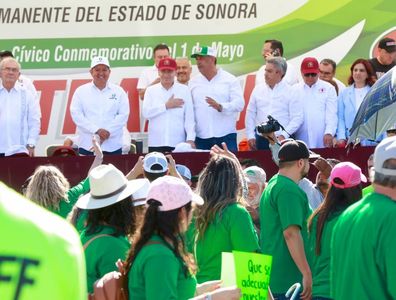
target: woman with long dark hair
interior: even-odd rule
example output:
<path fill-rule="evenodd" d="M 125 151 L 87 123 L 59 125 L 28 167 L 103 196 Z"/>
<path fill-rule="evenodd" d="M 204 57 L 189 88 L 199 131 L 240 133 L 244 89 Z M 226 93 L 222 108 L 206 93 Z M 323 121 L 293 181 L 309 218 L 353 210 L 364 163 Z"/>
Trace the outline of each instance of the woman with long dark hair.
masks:
<path fill-rule="evenodd" d="M 323 203 L 316 209 L 309 219 L 308 224 L 309 238 L 312 262 L 311 266 L 313 281 L 313 286 L 312 299 L 330 299 L 330 247 L 333 228 L 339 217 L 345 209 L 362 198 L 362 186 L 361 182 L 367 182 L 366 178 L 362 173 L 360 168 L 351 162 L 341 162 L 333 167 L 330 177 L 330 188 L 328 191 Z"/>
<path fill-rule="evenodd" d="M 207 165 L 201 173 L 199 177 L 197 188 L 197 192 L 204 200 L 204 205 L 198 208 L 195 215 L 195 229 L 193 233 L 194 237 L 190 239 L 198 267 L 197 279 L 199 283 L 211 280 L 216 280 L 220 279 L 221 271 L 221 253 L 235 250 L 249 252 L 255 252 L 259 251 L 258 239 L 251 216 L 245 207 L 242 195 L 243 188 L 247 189 L 242 169 L 238 160 L 233 153 L 229 152 L 225 144 L 223 144 L 224 150 L 215 145 L 212 149 L 212 156 Z"/>
<path fill-rule="evenodd" d="M 371 65 L 367 60 L 361 58 L 354 61 L 351 66 L 348 81 L 349 86 L 340 92 L 338 99 L 338 115 L 337 138 L 337 145 L 344 146 L 349 135 L 349 130 L 351 129 L 354 119 L 361 104 L 365 96 L 368 92 L 373 84 L 375 83 L 376 79 L 374 71 Z M 364 141 L 363 145 L 365 145 Z"/>
<path fill-rule="evenodd" d="M 90 172 L 89 177 L 91 189 L 90 193 L 80 198 L 76 203 L 76 207 L 87 211 L 85 228 L 81 231 L 80 238 L 84 249 L 86 261 L 87 281 L 88 292 L 92 292 L 94 282 L 109 272 L 117 270 L 115 263 L 119 259 L 125 259 L 127 252 L 130 247 L 128 237 L 135 233 L 136 225 L 136 220 L 131 195 L 143 187 L 145 183 L 145 179 L 139 179 L 128 181 L 121 171 L 110 164 L 96 167 Z M 78 213 L 77 209 L 72 211 L 74 214 Z M 75 219 L 72 215 L 70 219 Z"/>
<path fill-rule="evenodd" d="M 197 286 L 195 277 L 196 267 L 191 255 L 185 249 L 184 234 L 191 220 L 192 202 L 202 206 L 204 200 L 192 192 L 190 188 L 182 179 L 171 176 L 163 176 L 152 182 L 147 195 L 147 208 L 143 224 L 134 240 L 134 243 L 129 252 L 125 265 L 125 269 L 128 276 L 128 283 L 129 299 L 139 300 L 148 299 L 177 299 L 181 300 L 193 298 L 195 294 L 204 294 L 193 299 L 239 299 L 241 293 L 236 289 L 219 289 L 211 291 L 218 286 L 219 282 L 208 283 L 201 286 Z"/>

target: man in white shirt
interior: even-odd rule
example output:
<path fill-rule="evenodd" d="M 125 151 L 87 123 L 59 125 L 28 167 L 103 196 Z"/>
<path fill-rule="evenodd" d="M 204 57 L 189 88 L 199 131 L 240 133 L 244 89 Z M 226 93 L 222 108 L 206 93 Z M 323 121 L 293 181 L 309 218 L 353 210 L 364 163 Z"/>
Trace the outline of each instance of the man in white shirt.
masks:
<path fill-rule="evenodd" d="M 83 155 L 91 155 L 95 154 L 91 151 L 92 145 L 92 134 L 99 134 L 102 149 L 104 154 L 121 154 L 123 143 L 123 127 L 125 126 L 129 116 L 129 103 L 128 98 L 124 90 L 119 86 L 108 82 L 111 71 L 108 58 L 99 56 L 92 59 L 90 71 L 93 81 L 79 87 L 74 94 L 70 108 L 71 115 L 73 120 L 77 126 L 79 153 Z"/>
<path fill-rule="evenodd" d="M 265 62 L 272 57 L 283 57 L 283 45 L 281 41 L 276 40 L 272 39 L 273 40 L 265 40 L 262 50 L 262 55 Z M 289 85 L 293 85 L 299 82 L 299 76 L 297 72 L 295 67 L 291 64 L 287 62 L 287 69 L 284 77 L 284 81 Z M 260 84 L 265 82 L 264 76 L 265 70 L 265 63 L 256 73 L 256 85 Z"/>
<path fill-rule="evenodd" d="M 13 57 L 7 57 L 0 61 L 0 79 L 1 77 L 0 91 L 0 157 L 5 156 L 7 152 L 11 152 L 17 148 L 27 152 L 31 157 L 34 156 L 34 150 L 39 137 L 41 121 L 40 123 L 41 114 L 39 102 L 37 98 L 28 90 L 18 85 L 17 83 L 20 73 L 21 66 Z"/>
<path fill-rule="evenodd" d="M 339 93 L 346 87 L 344 83 L 343 83 L 335 77 L 336 71 L 336 62 L 333 60 L 328 58 L 324 58 L 320 63 L 319 68 L 320 73 L 319 74 L 319 78 L 322 80 L 327 81 L 329 82 L 333 80 L 336 84 L 338 88 L 337 94 L 341 94 Z"/>
<path fill-rule="evenodd" d="M 176 73 L 177 80 L 179 83 L 188 85 L 188 81 L 189 82 L 191 77 L 192 69 L 191 61 L 186 57 L 178 57 L 180 58 L 176 58 L 176 62 L 177 66 Z"/>
<path fill-rule="evenodd" d="M 143 105 L 143 116 L 149 120 L 148 135 L 148 148 L 149 152 L 169 152 L 173 151 L 176 145 L 186 141 L 194 147 L 195 131 L 195 125 L 193 108 L 190 90 L 187 86 L 175 81 L 176 70 L 177 66 L 175 60 L 171 58 L 164 58 L 158 62 L 158 71 L 160 82 L 147 88 Z"/>
<path fill-rule="evenodd" d="M 24 88 L 28 90 L 36 97 L 38 97 L 38 94 L 36 89 L 31 80 L 27 77 L 21 74 L 20 74 L 16 83 L 16 85 Z M 6 50 L 0 52 L 0 61 L 5 58 L 10 57 L 14 58 L 14 57 L 11 51 Z"/>
<path fill-rule="evenodd" d="M 268 121 L 267 115 L 271 115 L 286 129 L 275 132 L 278 139 L 283 140 L 296 132 L 303 122 L 303 114 L 302 103 L 299 102 L 299 98 L 295 97 L 291 87 L 285 82 L 284 77 L 287 66 L 286 61 L 280 57 L 268 58 L 265 68 L 265 84 L 256 85 L 252 92 L 247 109 L 245 121 L 247 135 L 249 146 L 251 150 L 258 150 L 269 149 L 268 140 L 257 133 L 255 129 L 257 125 Z"/>
<path fill-rule="evenodd" d="M 158 64 L 161 59 L 166 58 L 170 56 L 170 52 L 169 47 L 165 44 L 159 44 L 154 47 L 153 51 L 154 61 L 154 65 L 150 67 L 143 70 L 138 80 L 137 87 L 139 94 L 140 99 L 144 101 L 146 88 L 160 82 L 158 75 L 158 67 L 157 69 Z"/>
<path fill-rule="evenodd" d="M 314 57 L 306 57 L 301 64 L 301 72 L 304 82 L 295 86 L 295 92 L 303 104 L 304 114 L 304 121 L 301 127 L 296 133 L 296 138 L 302 140 L 307 144 L 309 148 L 314 148 L 333 147 L 333 140 L 337 127 L 338 120 L 337 113 L 337 97 L 335 89 L 330 83 L 319 79 L 319 63 Z"/>
<path fill-rule="evenodd" d="M 216 50 L 210 47 L 202 46 L 199 50 L 190 57 L 196 59 L 197 66 L 200 73 L 191 79 L 189 83 L 193 101 L 196 125 L 196 136 L 195 144 L 198 149 L 210 150 L 213 145 L 220 145 L 224 141 L 227 145 L 229 150 L 233 151 L 237 151 L 237 144 L 236 123 L 238 114 L 244 109 L 244 102 L 241 85 L 235 76 L 217 67 Z"/>

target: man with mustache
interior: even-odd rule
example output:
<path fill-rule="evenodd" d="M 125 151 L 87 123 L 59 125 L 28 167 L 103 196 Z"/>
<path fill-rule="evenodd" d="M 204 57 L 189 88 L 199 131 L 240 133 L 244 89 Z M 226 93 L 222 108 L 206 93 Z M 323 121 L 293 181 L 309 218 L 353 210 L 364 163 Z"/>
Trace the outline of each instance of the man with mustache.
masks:
<path fill-rule="evenodd" d="M 176 74 L 177 80 L 179 83 L 188 85 L 188 83 L 189 83 L 192 71 L 192 67 L 191 62 L 188 58 L 184 57 L 179 57 L 181 58 L 176 58 L 176 66 L 177 64 Z"/>

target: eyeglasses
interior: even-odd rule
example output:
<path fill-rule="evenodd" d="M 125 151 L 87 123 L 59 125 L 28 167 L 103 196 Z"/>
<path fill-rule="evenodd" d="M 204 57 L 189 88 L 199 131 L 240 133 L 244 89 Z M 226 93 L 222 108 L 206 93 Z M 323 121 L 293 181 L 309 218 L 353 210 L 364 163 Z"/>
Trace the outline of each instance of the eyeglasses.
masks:
<path fill-rule="evenodd" d="M 14 73 L 19 72 L 19 69 L 18 68 L 14 68 L 6 67 L 2 69 L 8 72 L 13 72 Z"/>
<path fill-rule="evenodd" d="M 319 74 L 315 73 L 307 73 L 303 75 L 305 76 L 303 77 L 315 77 Z"/>

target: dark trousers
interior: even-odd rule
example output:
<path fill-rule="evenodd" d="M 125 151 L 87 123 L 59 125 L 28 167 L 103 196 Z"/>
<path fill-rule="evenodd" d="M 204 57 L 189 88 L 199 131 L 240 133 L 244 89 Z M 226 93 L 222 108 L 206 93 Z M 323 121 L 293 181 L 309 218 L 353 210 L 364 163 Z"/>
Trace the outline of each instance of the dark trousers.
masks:
<path fill-rule="evenodd" d="M 236 133 L 232 133 L 222 137 L 216 137 L 204 139 L 196 137 L 195 144 L 197 149 L 209 150 L 213 147 L 211 146 L 217 145 L 222 148 L 221 143 L 225 142 L 227 146 L 230 151 L 236 152 L 238 151 L 237 144 L 237 135 Z"/>
<path fill-rule="evenodd" d="M 82 148 L 78 148 L 78 153 L 82 155 L 89 156 L 93 156 L 94 154 L 94 152 L 89 151 Z M 122 150 L 121 148 L 119 149 L 111 152 L 105 151 L 103 151 L 103 154 L 106 155 L 120 155 L 122 154 Z"/>
<path fill-rule="evenodd" d="M 175 149 L 174 147 L 164 146 L 160 146 L 158 147 L 148 147 L 148 151 L 149 153 L 152 152 L 156 152 L 167 153 L 171 152 Z"/>
<path fill-rule="evenodd" d="M 260 135 L 259 136 L 256 132 L 255 134 L 256 142 L 256 146 L 257 150 L 269 150 L 269 141 L 265 138 Z"/>

